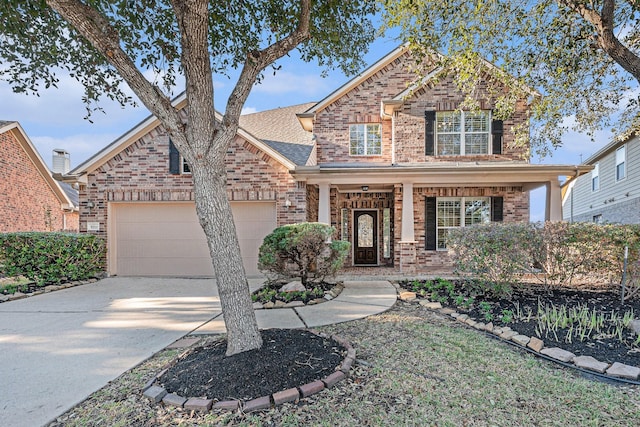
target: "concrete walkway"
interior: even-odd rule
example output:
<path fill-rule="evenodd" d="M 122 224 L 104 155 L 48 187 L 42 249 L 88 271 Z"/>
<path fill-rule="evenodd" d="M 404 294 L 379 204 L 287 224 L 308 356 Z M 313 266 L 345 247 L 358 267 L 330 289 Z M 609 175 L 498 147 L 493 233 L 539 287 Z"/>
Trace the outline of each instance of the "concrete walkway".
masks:
<path fill-rule="evenodd" d="M 24 299 L 0 304 L 0 424 L 10 426 L 38 426 L 49 422 L 112 380 L 186 334 L 204 334 L 225 332 L 215 280 L 208 279 L 126 278 L 114 277 L 90 284 Z M 357 319 L 388 310 L 396 300 L 396 289 L 387 281 L 349 281 L 340 295 L 332 301 L 313 306 L 284 309 L 258 310 L 256 314 L 260 328 L 295 328 L 312 327 Z M 262 280 L 249 280 L 252 290 L 258 288 Z"/>

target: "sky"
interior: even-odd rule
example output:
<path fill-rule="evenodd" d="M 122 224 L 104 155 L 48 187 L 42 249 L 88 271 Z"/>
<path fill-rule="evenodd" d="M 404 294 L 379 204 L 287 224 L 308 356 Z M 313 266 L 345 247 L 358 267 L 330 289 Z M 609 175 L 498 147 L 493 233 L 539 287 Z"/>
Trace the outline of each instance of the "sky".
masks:
<path fill-rule="evenodd" d="M 85 119 L 86 109 L 82 101 L 83 87 L 67 74 L 61 72 L 59 87 L 41 91 L 38 96 L 13 93 L 8 83 L 0 80 L 0 120 L 18 121 L 38 150 L 41 156 L 51 168 L 52 149 L 63 149 L 70 153 L 72 169 L 148 117 L 149 113 L 144 107 L 121 106 L 107 99 L 101 100 L 100 105 L 104 112 L 92 113 L 91 122 Z M 243 112 L 248 113 L 320 100 L 351 79 L 338 70 L 330 71 L 326 77 L 321 76 L 323 69 L 314 63 L 306 63 L 296 57 L 296 51 L 290 57 L 278 63 L 283 66 L 275 75 L 268 69 L 262 82 L 254 87 L 246 103 Z M 552 156 L 543 159 L 533 158 L 531 163 L 560 164 L 578 164 L 610 141 L 613 136 L 610 132 L 603 131 L 597 134 L 594 142 L 587 136 L 572 131 L 565 135 L 562 147 L 556 150 Z M 389 37 L 376 40 L 364 58 L 367 65 L 371 65 L 397 47 L 400 42 Z M 214 88 L 216 108 L 222 110 L 235 81 L 219 76 L 214 78 Z M 530 220 L 535 221 L 544 221 L 545 203 L 545 189 L 532 191 Z M 182 89 L 176 89 L 172 95 L 178 95 Z"/>

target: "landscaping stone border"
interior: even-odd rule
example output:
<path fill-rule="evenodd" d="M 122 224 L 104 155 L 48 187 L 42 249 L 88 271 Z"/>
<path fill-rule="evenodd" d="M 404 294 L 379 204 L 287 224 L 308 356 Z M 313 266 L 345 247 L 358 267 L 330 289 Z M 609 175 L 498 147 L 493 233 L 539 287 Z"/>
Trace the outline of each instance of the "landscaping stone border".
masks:
<path fill-rule="evenodd" d="M 270 309 L 289 308 L 300 307 L 308 305 L 315 305 L 330 301 L 337 297 L 344 290 L 344 285 L 342 281 L 334 283 L 331 289 L 325 292 L 324 297 L 311 300 L 306 303 L 299 301 L 292 301 L 288 303 L 278 300 L 275 302 L 268 302 L 263 304 L 259 302 L 254 302 L 253 305 L 254 310 Z"/>
<path fill-rule="evenodd" d="M 462 314 L 451 308 L 443 308 L 439 302 L 433 302 L 426 299 L 418 300 L 415 293 L 403 290 L 399 292 L 398 299 L 409 303 L 418 303 L 426 309 L 449 317 L 468 326 L 480 331 L 492 334 L 502 340 L 510 342 L 519 347 L 545 357 L 551 360 L 574 366 L 575 368 L 582 369 L 605 376 L 614 380 L 619 379 L 637 381 L 640 377 L 640 367 L 632 366 L 616 362 L 612 364 L 601 362 L 590 356 L 577 356 L 570 352 L 557 347 L 544 347 L 544 341 L 536 337 L 522 335 L 508 327 L 496 327 L 491 323 L 484 323 L 470 317 L 466 314 Z"/>
<path fill-rule="evenodd" d="M 169 393 L 157 383 L 159 379 L 182 355 L 176 358 L 173 362 L 147 382 L 142 389 L 143 396 L 155 404 L 161 403 L 165 405 L 203 412 L 218 410 L 234 411 L 239 410 L 245 413 L 266 409 L 289 402 L 293 402 L 320 392 L 325 389 L 331 388 L 349 376 L 349 372 L 356 358 L 356 351 L 348 341 L 336 335 L 329 335 L 310 329 L 305 330 L 323 338 L 331 338 L 346 350 L 346 356 L 333 373 L 322 379 L 318 380 L 292 388 L 273 393 L 267 396 L 262 396 L 248 401 L 236 400 L 219 401 L 215 402 L 211 399 L 206 399 L 180 396 L 173 393 Z M 189 349 L 195 346 L 201 339 L 188 337 L 177 341 L 168 347 L 174 349 L 185 348 Z"/>
<path fill-rule="evenodd" d="M 99 281 L 99 278 L 92 278 L 84 280 L 74 281 L 63 283 L 59 285 L 47 285 L 42 287 L 35 291 L 27 293 L 23 293 L 19 291 L 12 294 L 6 294 L 0 293 L 0 303 L 12 301 L 55 291 L 91 283 L 95 283 Z"/>

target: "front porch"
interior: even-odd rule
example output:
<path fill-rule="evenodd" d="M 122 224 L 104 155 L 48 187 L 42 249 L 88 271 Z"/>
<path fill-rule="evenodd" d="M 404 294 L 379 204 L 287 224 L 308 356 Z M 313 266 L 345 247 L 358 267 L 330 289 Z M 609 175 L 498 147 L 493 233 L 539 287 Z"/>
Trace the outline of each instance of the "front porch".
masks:
<path fill-rule="evenodd" d="M 436 274 L 449 272 L 451 263 L 446 248 L 446 228 L 490 221 L 529 222 L 529 191 L 542 186 L 547 186 L 546 219 L 552 221 L 562 220 L 560 183 L 558 179 L 560 175 L 584 173 L 578 166 L 553 166 L 506 162 L 485 164 L 439 163 L 435 164 L 379 166 L 345 165 L 298 167 L 293 173 L 297 180 L 305 182 L 307 187 L 307 220 L 330 224 L 336 228 L 335 238 L 349 241 L 353 247 L 345 264 L 348 268 L 393 267 L 400 274 Z M 453 213 L 446 212 L 447 208 L 454 209 Z"/>

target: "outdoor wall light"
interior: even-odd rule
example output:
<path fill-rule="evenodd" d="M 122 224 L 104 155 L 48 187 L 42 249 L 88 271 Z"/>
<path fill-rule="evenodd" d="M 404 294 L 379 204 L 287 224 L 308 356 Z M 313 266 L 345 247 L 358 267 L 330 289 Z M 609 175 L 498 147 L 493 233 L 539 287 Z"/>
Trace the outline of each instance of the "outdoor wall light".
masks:
<path fill-rule="evenodd" d="M 369 190 L 369 186 L 368 185 L 364 185 L 360 188 L 363 189 L 361 190 L 365 192 Z"/>
<path fill-rule="evenodd" d="M 284 203 L 285 207 L 289 208 L 290 206 L 291 208 L 292 202 L 288 199 L 286 199 Z"/>
<path fill-rule="evenodd" d="M 93 201 L 89 201 L 87 202 L 87 206 L 90 210 L 91 209 L 95 207 L 95 203 Z"/>

